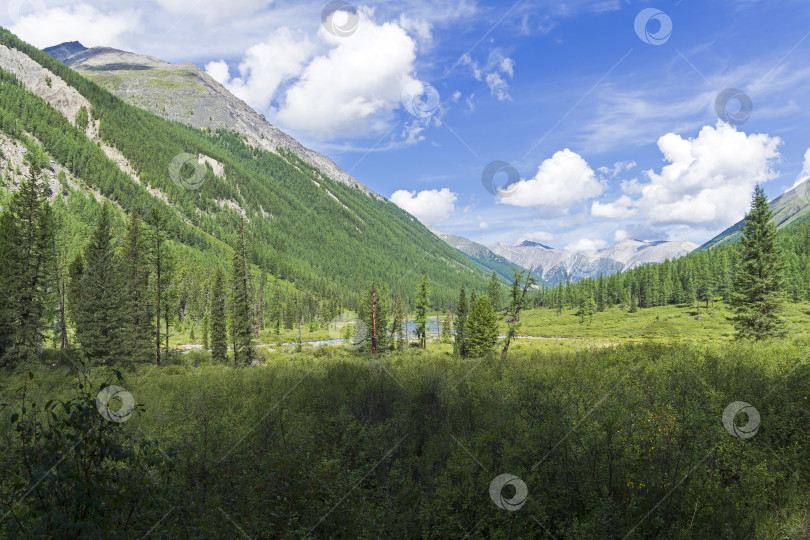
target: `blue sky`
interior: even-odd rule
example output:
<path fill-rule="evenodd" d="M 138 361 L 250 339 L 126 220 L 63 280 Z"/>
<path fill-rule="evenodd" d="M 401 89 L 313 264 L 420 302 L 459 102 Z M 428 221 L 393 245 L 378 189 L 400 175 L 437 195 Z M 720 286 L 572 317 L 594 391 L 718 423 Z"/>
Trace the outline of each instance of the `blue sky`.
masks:
<path fill-rule="evenodd" d="M 326 154 L 362 182 L 438 228 L 485 243 L 533 239 L 550 246 L 592 250 L 624 238 L 706 241 L 744 215 L 753 186 L 759 181 L 773 198 L 810 173 L 810 64 L 810 5 L 800 1 L 719 0 L 714 2 L 589 0 L 517 2 L 433 1 L 347 3 L 323 24 L 325 2 L 233 0 L 226 13 L 215 0 L 151 0 L 125 4 L 104 0 L 82 2 L 38 1 L 12 2 L 0 22 L 39 47 L 75 39 L 87 45 L 110 45 L 176 62 L 192 60 L 279 126 L 306 144 Z M 507 187 L 506 169 L 494 177 L 492 190 L 486 190 L 481 176 L 488 164 L 498 160 L 510 165 L 512 185 Z M 728 122 L 719 119 L 715 101 L 726 88 L 740 90 L 720 111 Z M 737 109 L 750 99 L 751 113 Z"/>

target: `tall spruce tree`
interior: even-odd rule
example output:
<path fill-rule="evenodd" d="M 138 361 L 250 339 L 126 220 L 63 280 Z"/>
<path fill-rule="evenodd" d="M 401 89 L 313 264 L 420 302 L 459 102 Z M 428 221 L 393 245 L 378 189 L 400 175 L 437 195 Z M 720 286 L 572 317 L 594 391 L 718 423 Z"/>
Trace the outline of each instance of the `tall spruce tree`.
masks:
<path fill-rule="evenodd" d="M 417 339 L 419 339 L 420 347 L 426 349 L 427 331 L 428 322 L 427 315 L 429 304 L 428 296 L 429 294 L 429 279 L 426 273 L 421 280 L 417 296 L 415 311 L 415 322 L 416 328 L 415 330 Z"/>
<path fill-rule="evenodd" d="M 489 298 L 484 296 L 473 302 L 467 322 L 467 329 L 469 348 L 469 355 L 473 357 L 484 357 L 491 353 L 498 339 L 498 330 L 497 321 Z"/>
<path fill-rule="evenodd" d="M 253 326 L 251 314 L 251 297 L 248 285 L 248 257 L 245 239 L 245 229 L 244 220 L 240 220 L 238 231 L 237 244 L 233 258 L 233 266 L 231 286 L 232 290 L 232 334 L 234 365 L 238 366 L 240 362 L 246 365 L 250 365 L 254 359 L 253 340 Z"/>
<path fill-rule="evenodd" d="M 42 345 L 46 324 L 45 317 L 48 307 L 52 265 L 54 226 L 53 214 L 46 198 L 44 184 L 39 180 L 40 169 L 32 163 L 29 168 L 29 175 L 22 182 L 18 191 L 13 194 L 7 208 L 0 217 L 0 299 L 0 365 L 14 365 L 21 361 L 35 357 Z"/>
<path fill-rule="evenodd" d="M 141 363 L 149 362 L 152 358 L 152 304 L 149 298 L 149 268 L 146 247 L 144 243 L 141 220 L 138 212 L 133 212 L 130 217 L 121 256 L 121 262 L 123 327 L 122 358 Z"/>
<path fill-rule="evenodd" d="M 784 322 L 780 316 L 784 301 L 784 264 L 776 233 L 776 226 L 772 221 L 773 215 L 763 190 L 758 185 L 753 196 L 751 208 L 741 225 L 740 258 L 734 278 L 734 286 L 732 296 L 732 304 L 735 314 L 733 321 L 739 338 L 748 338 L 760 340 L 772 337 L 782 337 L 785 333 Z"/>
<path fill-rule="evenodd" d="M 211 305 L 211 321 L 210 325 L 211 347 L 211 351 L 213 360 L 221 363 L 226 363 L 227 343 L 226 310 L 225 303 L 225 279 L 221 268 L 217 266 L 214 276 L 210 299 Z"/>
<path fill-rule="evenodd" d="M 94 231 L 85 247 L 83 256 L 75 261 L 71 269 L 71 304 L 76 335 L 81 346 L 91 361 L 106 365 L 112 365 L 115 361 L 124 359 L 121 354 L 124 338 L 122 329 L 124 325 L 122 306 L 123 298 L 119 271 L 120 265 L 115 256 L 113 239 L 111 229 L 109 203 L 104 202 Z"/>
<path fill-rule="evenodd" d="M 456 309 L 455 326 L 456 331 L 454 339 L 454 354 L 459 357 L 463 358 L 467 358 L 469 353 L 467 338 L 467 319 L 469 308 L 464 285 L 462 284 Z"/>

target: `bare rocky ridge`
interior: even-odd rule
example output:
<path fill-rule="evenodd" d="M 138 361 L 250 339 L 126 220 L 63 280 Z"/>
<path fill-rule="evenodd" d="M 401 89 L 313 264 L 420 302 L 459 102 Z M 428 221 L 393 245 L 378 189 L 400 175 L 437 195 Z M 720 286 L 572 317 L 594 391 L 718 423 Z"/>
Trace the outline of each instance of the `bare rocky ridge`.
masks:
<path fill-rule="evenodd" d="M 89 102 L 77 91 L 66 84 L 61 78 L 44 68 L 26 55 L 16 50 L 10 49 L 4 45 L 0 45 L 0 65 L 5 70 L 14 74 L 23 85 L 63 114 L 69 121 L 73 122 L 82 105 L 89 111 L 91 107 Z"/>
<path fill-rule="evenodd" d="M 380 197 L 337 166 L 331 159 L 305 147 L 288 135 L 274 126 L 193 63 L 172 64 L 156 58 L 110 48 L 100 47 L 85 49 L 78 43 L 64 43 L 44 50 L 53 56 L 126 101 L 160 116 L 199 128 L 225 128 L 243 134 L 249 144 L 274 152 L 280 147 L 293 152 L 305 162 L 319 169 L 325 176 L 358 189 L 371 196 Z"/>

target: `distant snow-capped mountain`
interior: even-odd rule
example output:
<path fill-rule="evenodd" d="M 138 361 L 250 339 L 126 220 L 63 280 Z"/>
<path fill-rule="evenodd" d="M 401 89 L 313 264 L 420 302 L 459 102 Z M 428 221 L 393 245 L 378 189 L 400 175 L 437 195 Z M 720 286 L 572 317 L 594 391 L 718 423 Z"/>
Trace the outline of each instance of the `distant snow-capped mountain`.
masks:
<path fill-rule="evenodd" d="M 586 253 L 562 249 L 555 249 L 535 242 L 525 241 L 515 245 L 501 242 L 488 246 L 492 252 L 540 276 L 550 284 L 555 284 L 565 279 L 566 271 L 571 281 L 577 281 L 591 277 L 598 277 L 600 273 L 606 275 L 625 271 L 640 265 L 674 259 L 685 255 L 697 248 L 697 244 L 689 242 L 655 241 L 643 241 L 628 239 L 616 243 L 611 246 L 592 253 Z"/>

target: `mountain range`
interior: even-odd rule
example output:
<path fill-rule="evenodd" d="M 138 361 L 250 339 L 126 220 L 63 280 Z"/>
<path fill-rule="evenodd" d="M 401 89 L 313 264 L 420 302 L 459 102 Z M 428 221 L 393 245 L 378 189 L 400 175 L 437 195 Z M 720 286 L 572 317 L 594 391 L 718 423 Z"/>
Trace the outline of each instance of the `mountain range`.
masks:
<path fill-rule="evenodd" d="M 423 273 L 430 276 L 432 294 L 438 303 L 450 302 L 462 284 L 483 290 L 488 275 L 469 258 L 440 240 L 415 218 L 354 179 L 328 158 L 306 148 L 272 125 L 193 64 L 169 64 L 160 60 L 106 48 L 87 49 L 75 41 L 49 49 L 52 56 L 22 41 L 6 29 L 0 28 L 0 110 L 1 200 L 19 184 L 30 160 L 37 160 L 50 189 L 52 205 L 69 234 L 66 257 L 70 260 L 77 255 L 98 217 L 102 201 L 111 204 L 113 226 L 121 233 L 127 214 L 160 211 L 178 259 L 177 264 L 194 287 L 203 286 L 215 267 L 229 264 L 243 220 L 254 271 L 264 270 L 271 280 L 271 287 L 286 295 L 286 305 L 297 312 L 326 304 L 352 308 L 373 279 L 385 284 L 411 302 Z M 173 173 L 172 165 L 180 158 L 182 169 Z M 193 186 L 183 180 L 194 175 Z"/>
<path fill-rule="evenodd" d="M 371 194 L 370 190 L 336 165 L 331 159 L 302 145 L 292 137 L 271 124 L 260 114 L 236 97 L 199 67 L 189 62 L 174 64 L 152 57 L 107 47 L 88 48 L 74 41 L 43 49 L 48 54 L 129 103 L 167 119 L 176 121 L 201 129 L 213 129 L 222 128 L 235 131 L 245 136 L 249 144 L 273 152 L 281 148 L 291 151 L 303 160 L 333 179 Z"/>
<path fill-rule="evenodd" d="M 640 265 L 671 260 L 685 255 L 699 246 L 690 242 L 658 241 L 644 241 L 627 239 L 592 253 L 553 248 L 527 240 L 514 245 L 503 242 L 494 243 L 488 247 L 493 253 L 535 273 L 548 283 L 553 285 L 565 280 L 566 276 L 573 282 L 584 279 L 626 271 Z"/>

